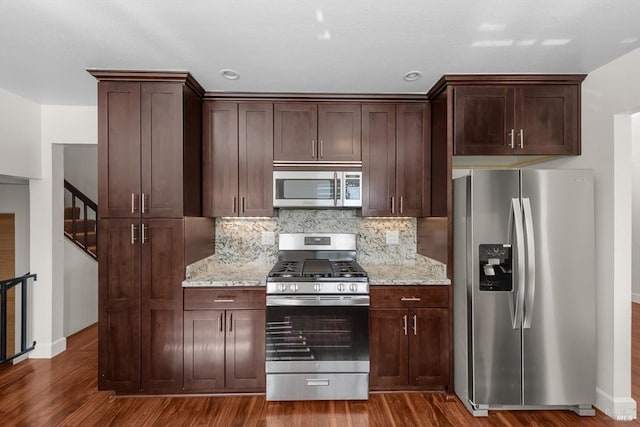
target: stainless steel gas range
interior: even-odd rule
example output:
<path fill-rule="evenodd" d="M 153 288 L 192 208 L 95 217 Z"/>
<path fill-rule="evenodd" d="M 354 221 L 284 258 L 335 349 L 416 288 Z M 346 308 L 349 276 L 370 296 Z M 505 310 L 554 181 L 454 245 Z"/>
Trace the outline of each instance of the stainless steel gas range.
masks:
<path fill-rule="evenodd" d="M 266 400 L 335 400 L 340 399 L 368 399 L 369 355 L 369 290 L 367 274 L 356 261 L 356 243 L 355 234 L 312 234 L 291 233 L 279 235 L 279 260 L 269 273 L 267 278 L 266 337 Z"/>

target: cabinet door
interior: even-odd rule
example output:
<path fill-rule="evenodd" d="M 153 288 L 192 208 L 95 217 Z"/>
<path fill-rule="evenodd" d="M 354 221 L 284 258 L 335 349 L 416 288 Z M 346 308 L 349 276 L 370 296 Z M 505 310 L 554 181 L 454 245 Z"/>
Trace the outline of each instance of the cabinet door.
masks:
<path fill-rule="evenodd" d="M 225 310 L 195 310 L 193 311 L 184 311 L 184 391 L 211 391 L 224 389 L 225 361 Z"/>
<path fill-rule="evenodd" d="M 127 82 L 99 82 L 98 87 L 98 121 L 99 125 L 98 134 L 98 179 L 99 183 L 98 202 L 98 215 L 101 219 L 105 217 L 122 218 L 137 218 L 140 214 L 140 208 L 139 197 L 141 185 L 140 178 L 140 84 Z"/>
<path fill-rule="evenodd" d="M 177 391 L 181 389 L 182 369 L 182 280 L 184 276 L 184 236 L 182 219 L 154 219 L 142 221 L 140 241 L 141 255 L 141 339 L 142 387 L 144 391 Z"/>
<path fill-rule="evenodd" d="M 397 187 L 395 213 L 401 216 L 417 217 L 430 215 L 430 148 L 428 104 L 398 104 L 397 109 L 397 132 L 396 151 L 397 155 L 396 182 Z"/>
<path fill-rule="evenodd" d="M 362 108 L 362 158 L 363 180 L 363 201 L 362 212 L 363 216 L 391 216 L 391 197 L 395 196 L 396 155 L 395 150 L 396 116 L 394 104 L 364 104 Z"/>
<path fill-rule="evenodd" d="M 177 218 L 183 216 L 183 87 L 181 83 L 141 83 L 141 154 L 142 172 L 141 177 L 142 187 L 140 196 L 143 200 L 141 202 L 142 217 L 151 218 Z"/>
<path fill-rule="evenodd" d="M 273 162 L 273 105 L 269 103 L 239 104 L 239 182 L 240 216 L 273 216 L 273 191 L 272 184 Z"/>
<path fill-rule="evenodd" d="M 370 387 L 383 386 L 395 386 L 408 385 L 409 380 L 408 351 L 408 339 L 406 327 L 408 320 L 407 310 L 381 309 L 371 309 L 370 314 Z"/>
<path fill-rule="evenodd" d="M 318 160 L 323 161 L 361 161 L 362 157 L 361 152 L 361 108 L 359 104 L 320 104 L 318 107 L 318 136 L 319 140 L 318 149 Z"/>
<path fill-rule="evenodd" d="M 230 216 L 238 216 L 238 107 L 237 103 L 212 101 L 205 102 L 203 108 L 204 137 L 203 158 L 203 211 L 205 216 L 213 217 Z"/>
<path fill-rule="evenodd" d="M 511 137 L 514 122 L 513 118 L 514 110 L 513 105 L 514 89 L 509 87 L 473 86 L 466 87 L 462 86 L 454 88 L 454 155 L 489 155 L 512 154 Z"/>
<path fill-rule="evenodd" d="M 516 154 L 570 154 L 579 155 L 579 109 L 578 86 L 570 85 L 537 85 L 518 87 L 515 91 L 515 104 Z"/>
<path fill-rule="evenodd" d="M 265 389 L 266 380 L 265 373 L 265 310 L 226 310 L 226 388 L 231 389 L 237 389 L 261 391 Z"/>
<path fill-rule="evenodd" d="M 274 108 L 274 161 L 312 161 L 316 160 L 317 154 L 317 105 L 308 103 L 275 103 Z"/>
<path fill-rule="evenodd" d="M 139 234 L 139 222 L 123 219 L 102 219 L 98 222 L 99 232 L 98 236 L 99 312 L 99 336 L 98 385 L 100 390 L 110 390 L 134 392 L 140 389 L 140 251 L 138 239 Z"/>
<path fill-rule="evenodd" d="M 446 387 L 449 383 L 449 338 L 448 313 L 447 309 L 426 308 L 428 309 L 414 309 L 409 312 L 410 332 L 410 381 L 412 385 L 429 386 L 439 386 Z"/>

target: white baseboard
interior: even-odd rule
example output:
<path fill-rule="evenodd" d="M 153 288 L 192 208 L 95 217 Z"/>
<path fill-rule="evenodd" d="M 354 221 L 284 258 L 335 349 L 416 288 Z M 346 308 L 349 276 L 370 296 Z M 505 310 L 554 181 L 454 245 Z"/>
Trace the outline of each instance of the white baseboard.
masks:
<path fill-rule="evenodd" d="M 59 339 L 52 343 L 47 343 L 37 342 L 34 350 L 29 353 L 29 358 L 42 359 L 48 359 L 52 358 L 66 350 L 66 338 L 63 337 Z"/>
<path fill-rule="evenodd" d="M 637 412 L 636 401 L 630 397 L 625 397 L 615 398 L 597 387 L 596 390 L 596 402 L 595 406 L 606 415 L 615 420 L 622 421 L 629 421 L 637 419 Z"/>
<path fill-rule="evenodd" d="M 640 303 L 640 294 L 638 293 L 632 293 L 632 302 L 636 303 Z"/>

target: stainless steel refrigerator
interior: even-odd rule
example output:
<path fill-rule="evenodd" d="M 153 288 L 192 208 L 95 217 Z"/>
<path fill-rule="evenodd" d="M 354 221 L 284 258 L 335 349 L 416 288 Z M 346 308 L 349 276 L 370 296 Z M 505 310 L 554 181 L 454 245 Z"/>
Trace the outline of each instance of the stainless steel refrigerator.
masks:
<path fill-rule="evenodd" d="M 491 409 L 530 409 L 569 408 L 582 415 L 594 415 L 596 368 L 594 250 L 594 192 L 593 173 L 589 170 L 472 170 L 471 174 L 454 180 L 454 390 L 474 416 L 483 416 Z"/>

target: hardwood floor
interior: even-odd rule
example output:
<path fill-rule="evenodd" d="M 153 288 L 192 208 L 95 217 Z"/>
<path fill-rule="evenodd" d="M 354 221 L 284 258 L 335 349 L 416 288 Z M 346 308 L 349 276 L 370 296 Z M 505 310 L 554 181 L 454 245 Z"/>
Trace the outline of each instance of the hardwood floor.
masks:
<path fill-rule="evenodd" d="M 28 360 L 13 366 L 0 367 L 0 426 L 240 426 L 285 427 L 346 426 L 412 426 L 639 426 L 640 422 L 616 422 L 598 411 L 595 417 L 580 417 L 569 411 L 492 411 L 487 418 L 473 418 L 454 395 L 448 399 L 440 393 L 403 393 L 371 394 L 369 401 L 287 402 L 266 402 L 263 396 L 183 397 L 114 397 L 112 392 L 97 392 L 97 326 L 94 325 L 69 338 L 67 342 L 68 350 L 52 360 Z M 640 304 L 633 304 L 633 323 L 632 396 L 640 402 Z"/>

